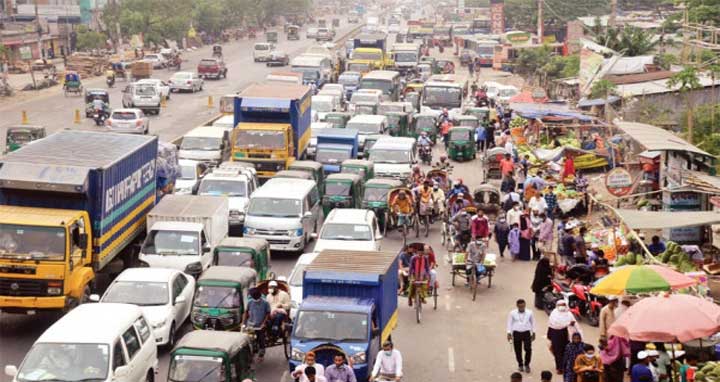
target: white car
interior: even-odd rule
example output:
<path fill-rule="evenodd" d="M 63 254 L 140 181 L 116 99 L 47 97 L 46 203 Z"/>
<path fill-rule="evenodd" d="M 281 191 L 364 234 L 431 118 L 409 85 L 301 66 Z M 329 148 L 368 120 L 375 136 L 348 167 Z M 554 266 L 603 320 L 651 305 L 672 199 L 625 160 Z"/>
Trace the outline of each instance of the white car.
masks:
<path fill-rule="evenodd" d="M 400 25 L 398 24 L 392 24 L 388 26 L 388 32 L 391 33 L 399 33 L 400 31 Z"/>
<path fill-rule="evenodd" d="M 180 170 L 180 174 L 175 183 L 175 194 L 193 194 L 197 191 L 200 181 L 207 171 L 208 167 L 206 163 L 200 161 L 185 159 L 180 159 L 179 162 Z"/>
<path fill-rule="evenodd" d="M 143 134 L 148 134 L 149 130 L 149 120 L 141 109 L 133 108 L 122 108 L 113 110 L 109 118 L 105 122 L 106 126 L 110 131 L 120 133 Z"/>
<path fill-rule="evenodd" d="M 175 72 L 172 76 L 168 81 L 170 87 L 170 91 L 172 92 L 189 91 L 193 93 L 197 91 L 202 91 L 203 89 L 204 81 L 196 73 L 190 72 Z"/>
<path fill-rule="evenodd" d="M 146 62 L 152 63 L 154 69 L 159 69 L 164 68 L 167 64 L 166 60 L 165 59 L 162 55 L 163 54 L 146 54 L 142 60 Z"/>
<path fill-rule="evenodd" d="M 159 268 L 129 268 L 122 272 L 111 284 L 101 298 L 97 295 L 91 295 L 90 299 L 102 303 L 120 303 L 136 305 L 141 308 L 152 329 L 157 345 L 167 345 L 170 349 L 175 345 L 176 330 L 180 328 L 189 316 L 195 289 L 195 279 L 178 270 Z"/>
<path fill-rule="evenodd" d="M 291 305 L 291 309 L 290 314 L 291 318 L 294 318 L 298 308 L 302 301 L 303 289 L 303 280 L 305 268 L 317 257 L 318 253 L 316 252 L 301 254 L 289 276 L 288 283 L 290 287 Z"/>
<path fill-rule="evenodd" d="M 313 236 L 318 238 L 313 251 L 320 252 L 326 249 L 344 250 L 377 251 L 381 250 L 381 241 L 383 237 L 380 231 L 374 211 L 363 209 L 341 208 L 334 208 L 325 219 L 319 234 Z M 326 183 L 326 193 L 327 187 L 331 186 Z"/>
<path fill-rule="evenodd" d="M 170 99 L 170 85 L 166 82 L 162 80 L 158 79 L 151 78 L 149 79 L 142 79 L 136 82 L 138 84 L 150 84 L 154 85 L 157 89 L 160 95 L 165 97 L 166 101 Z"/>

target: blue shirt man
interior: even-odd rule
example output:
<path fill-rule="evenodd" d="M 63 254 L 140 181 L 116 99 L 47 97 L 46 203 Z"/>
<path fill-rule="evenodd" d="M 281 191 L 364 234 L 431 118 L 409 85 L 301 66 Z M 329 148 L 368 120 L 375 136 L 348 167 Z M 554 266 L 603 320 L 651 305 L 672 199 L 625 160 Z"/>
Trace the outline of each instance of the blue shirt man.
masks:
<path fill-rule="evenodd" d="M 653 255 L 657 255 L 662 253 L 665 252 L 666 248 L 665 243 L 661 242 L 659 237 L 657 236 L 653 236 L 651 240 L 651 244 L 648 245 L 648 249 Z"/>
<path fill-rule="evenodd" d="M 638 357 L 639 363 L 635 364 L 632 368 L 631 373 L 631 382 L 653 382 L 653 376 L 651 371 L 648 365 L 649 364 L 648 355 L 646 351 L 638 351 Z"/>

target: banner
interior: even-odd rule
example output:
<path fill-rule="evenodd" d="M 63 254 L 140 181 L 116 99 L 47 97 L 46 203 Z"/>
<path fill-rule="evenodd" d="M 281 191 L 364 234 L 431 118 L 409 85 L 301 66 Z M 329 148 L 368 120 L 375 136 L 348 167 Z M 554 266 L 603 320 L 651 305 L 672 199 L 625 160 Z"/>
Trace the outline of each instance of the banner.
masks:
<path fill-rule="evenodd" d="M 588 94 L 592 83 L 596 75 L 600 70 L 602 66 L 604 57 L 601 55 L 585 47 L 583 47 L 580 52 L 580 65 L 578 79 L 581 92 L 583 96 Z"/>
<path fill-rule="evenodd" d="M 491 2 L 490 8 L 491 28 L 491 34 L 498 35 L 503 35 L 505 31 L 504 2 Z"/>

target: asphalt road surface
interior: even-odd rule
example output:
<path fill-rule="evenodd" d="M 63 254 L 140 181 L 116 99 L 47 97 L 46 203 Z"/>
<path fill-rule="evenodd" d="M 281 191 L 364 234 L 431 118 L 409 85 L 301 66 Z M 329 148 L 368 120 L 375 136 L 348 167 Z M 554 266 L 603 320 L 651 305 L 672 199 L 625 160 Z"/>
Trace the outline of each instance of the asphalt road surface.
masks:
<path fill-rule="evenodd" d="M 399 301 L 400 319 L 393 338 L 404 359 L 405 381 L 456 381 L 471 382 L 508 381 L 516 366 L 510 344 L 506 340 L 505 329 L 507 314 L 518 298 L 525 298 L 531 307 L 533 295 L 530 289 L 535 262 L 514 262 L 500 258 L 490 289 L 484 279 L 476 301 L 472 301 L 470 292 L 459 281 L 455 287 L 451 286 L 450 267 L 443 260 L 447 254 L 440 243 L 440 225 L 435 223 L 428 238 L 418 238 L 434 247 L 441 264 L 438 273 L 441 286 L 437 311 L 433 311 L 429 305 L 425 307 L 422 324 L 416 324 L 413 308 L 408 307 L 406 298 Z M 151 133 L 160 135 L 162 140 L 173 139 L 216 114 L 218 109 L 208 109 L 206 96 L 213 95 L 217 101 L 219 96 L 239 90 L 251 82 L 261 81 L 269 70 L 262 64 L 252 63 L 251 42 L 244 41 L 225 44 L 224 52 L 229 71 L 228 80 L 207 81 L 203 92 L 192 94 L 173 94 L 172 99 L 158 117 L 151 117 Z M 82 126 L 72 125 L 73 109 L 82 108 L 82 101 L 77 97 L 64 97 L 60 92 L 51 90 L 33 100 L 0 106 L 0 113 L 11 117 L 0 120 L 0 126 L 19 123 L 21 110 L 27 110 L 31 123 L 46 124 L 51 131 L 66 128 L 92 128 L 92 121 L 83 121 Z M 39 335 L 57 319 L 57 315 L 43 314 L 28 316 L 0 314 L 0 366 L 11 364 L 18 365 Z M 526 376 L 526 381 L 539 381 L 540 370 L 553 370 L 553 362 L 544 336 L 547 328 L 547 316 L 542 312 L 536 312 L 538 337 L 533 346 L 533 372 Z M 286 361 L 280 347 L 269 349 L 264 361 L 256 366 L 257 381 L 288 381 Z M 461 177 L 471 189 L 478 186 L 482 179 L 482 161 L 455 163 L 453 178 Z M 277 274 L 288 276 L 298 255 L 274 253 L 272 267 Z M 292 55 L 300 53 L 313 42 L 304 39 L 294 42 L 281 41 L 278 48 Z M 209 54 L 208 47 L 185 55 L 184 69 L 193 69 L 199 59 Z M 402 243 L 400 235 L 393 231 L 383 241 L 383 250 L 398 251 Z M 168 364 L 167 349 L 161 349 L 159 381 L 165 381 Z M 122 81 L 111 92 L 111 106 L 119 107 Z M 597 338 L 597 330 L 583 323 L 582 328 L 586 337 L 593 343 Z M 104 86 L 104 79 L 86 81 L 86 86 Z M 492 71 L 482 71 L 481 80 L 496 76 Z M 171 72 L 162 69 L 159 77 L 168 78 Z M 350 30 L 344 23 L 337 36 Z M 490 252 L 497 253 L 497 246 L 492 243 Z M 441 153 L 442 148 L 436 148 L 435 157 Z M 0 381 L 9 381 L 8 377 L 1 375 Z"/>

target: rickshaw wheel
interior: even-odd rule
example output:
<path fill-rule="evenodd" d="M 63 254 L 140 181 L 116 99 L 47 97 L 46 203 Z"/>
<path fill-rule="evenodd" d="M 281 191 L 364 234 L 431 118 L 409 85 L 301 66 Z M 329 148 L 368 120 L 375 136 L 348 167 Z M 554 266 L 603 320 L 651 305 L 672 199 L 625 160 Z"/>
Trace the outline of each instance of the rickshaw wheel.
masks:
<path fill-rule="evenodd" d="M 289 361 L 291 354 L 291 344 L 289 340 L 290 333 L 286 330 L 285 329 L 284 335 L 282 340 L 284 355 L 287 361 L 288 359 Z"/>
<path fill-rule="evenodd" d="M 469 281 L 468 281 L 472 289 L 472 301 L 475 301 L 477 293 L 478 285 L 479 280 L 477 279 L 476 270 L 473 268 L 470 273 L 469 277 Z"/>
<path fill-rule="evenodd" d="M 457 273 L 457 271 L 453 269 L 452 272 L 451 270 L 452 276 L 451 284 L 454 288 L 455 284 L 455 281 Z"/>
<path fill-rule="evenodd" d="M 443 226 L 441 232 L 441 243 L 444 247 L 445 245 L 447 240 L 446 237 L 446 231 L 445 224 L 443 221 Z"/>

